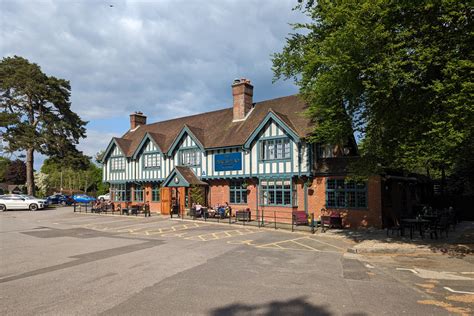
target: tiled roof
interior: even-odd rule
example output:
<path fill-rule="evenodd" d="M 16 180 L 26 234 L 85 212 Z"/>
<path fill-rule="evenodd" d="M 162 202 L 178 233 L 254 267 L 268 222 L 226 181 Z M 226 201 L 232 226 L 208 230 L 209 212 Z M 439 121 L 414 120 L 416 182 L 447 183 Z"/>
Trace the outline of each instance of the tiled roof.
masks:
<path fill-rule="evenodd" d="M 190 185 L 202 185 L 206 186 L 208 185 L 207 183 L 200 180 L 197 177 L 194 173 L 189 167 L 183 166 L 175 166 L 175 168 L 183 177 Z"/>
<path fill-rule="evenodd" d="M 188 128 L 205 148 L 210 148 L 239 146 L 243 145 L 267 114 L 271 111 L 275 114 L 302 138 L 308 136 L 312 131 L 310 119 L 304 116 L 303 112 L 306 110 L 307 106 L 302 99 L 295 95 L 284 97 L 255 103 L 253 108 L 245 120 L 233 122 L 233 109 L 230 108 L 184 117 L 144 125 L 134 130 L 130 130 L 120 138 L 115 138 L 125 155 L 131 157 L 147 132 L 149 133 L 160 148 L 162 152 L 167 152 L 175 139 L 186 125 Z"/>

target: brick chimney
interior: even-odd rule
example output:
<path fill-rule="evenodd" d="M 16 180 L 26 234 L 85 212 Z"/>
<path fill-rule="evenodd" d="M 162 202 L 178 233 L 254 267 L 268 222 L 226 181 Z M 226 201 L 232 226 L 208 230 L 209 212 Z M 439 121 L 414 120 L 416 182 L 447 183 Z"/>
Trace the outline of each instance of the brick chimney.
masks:
<path fill-rule="evenodd" d="M 132 130 L 136 128 L 141 125 L 146 125 L 146 121 L 147 117 L 141 112 L 137 112 L 130 114 L 130 129 Z"/>
<path fill-rule="evenodd" d="M 245 119 L 247 114 L 249 113 L 253 106 L 253 87 L 248 79 L 243 78 L 239 79 L 235 79 L 232 85 L 233 103 L 233 120 L 236 121 Z"/>

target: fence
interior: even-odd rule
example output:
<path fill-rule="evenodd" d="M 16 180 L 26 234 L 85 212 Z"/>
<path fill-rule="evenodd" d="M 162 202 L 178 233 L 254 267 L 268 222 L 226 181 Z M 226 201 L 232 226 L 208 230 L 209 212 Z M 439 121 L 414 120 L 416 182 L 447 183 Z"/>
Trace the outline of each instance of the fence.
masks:
<path fill-rule="evenodd" d="M 205 211 L 200 214 L 190 212 L 186 214 L 183 212 L 171 212 L 171 218 L 175 216 L 183 220 L 185 219 L 189 219 L 206 222 L 227 223 L 230 225 L 237 225 L 259 227 L 257 228 L 267 227 L 277 229 L 291 229 L 291 231 L 306 231 L 314 234 L 321 222 L 314 220 L 314 213 L 307 214 L 303 211 L 299 212 L 289 212 L 262 210 L 257 210 L 255 213 L 243 211 L 232 212 L 226 216 L 212 215 Z M 300 215 L 304 213 L 304 218 Z"/>

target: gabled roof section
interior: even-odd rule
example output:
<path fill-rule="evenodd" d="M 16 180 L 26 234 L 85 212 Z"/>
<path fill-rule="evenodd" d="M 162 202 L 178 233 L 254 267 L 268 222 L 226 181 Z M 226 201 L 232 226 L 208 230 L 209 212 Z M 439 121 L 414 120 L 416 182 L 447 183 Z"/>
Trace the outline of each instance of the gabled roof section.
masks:
<path fill-rule="evenodd" d="M 103 156 L 102 160 L 104 161 L 108 156 L 111 152 L 114 146 L 114 145 L 118 147 L 124 156 L 127 156 L 128 151 L 131 143 L 131 141 L 126 139 L 113 137 L 108 146 Z"/>
<path fill-rule="evenodd" d="M 146 132 L 142 139 L 141 143 L 136 148 L 133 153 L 132 158 L 135 159 L 137 158 L 140 151 L 147 143 L 147 141 L 151 141 L 159 150 L 159 151 L 163 152 L 161 147 L 159 144 L 159 140 L 165 136 L 155 133 Z"/>
<path fill-rule="evenodd" d="M 194 127 L 190 127 L 186 123 L 178 135 L 177 135 L 167 151 L 167 155 L 170 157 L 182 139 L 186 134 L 190 136 L 195 142 L 202 151 L 204 151 L 204 147 L 203 142 L 204 135 L 203 131 L 199 128 Z"/>
<path fill-rule="evenodd" d="M 268 113 L 265 117 L 251 134 L 244 144 L 244 148 L 250 148 L 251 144 L 266 125 L 269 122 L 273 120 L 289 135 L 292 140 L 299 144 L 300 138 L 295 129 L 292 125 L 291 121 L 289 121 L 287 117 L 274 111 L 270 108 Z"/>
<path fill-rule="evenodd" d="M 175 167 L 163 183 L 163 187 L 188 187 L 194 185 L 198 185 L 207 186 L 208 184 L 198 179 L 194 173 L 189 167 L 183 166 L 175 166 Z"/>

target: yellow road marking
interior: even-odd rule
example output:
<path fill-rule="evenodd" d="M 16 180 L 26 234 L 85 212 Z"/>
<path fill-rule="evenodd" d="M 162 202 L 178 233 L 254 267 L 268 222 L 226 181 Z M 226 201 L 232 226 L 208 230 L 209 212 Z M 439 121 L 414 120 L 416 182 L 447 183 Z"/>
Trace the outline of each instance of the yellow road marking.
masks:
<path fill-rule="evenodd" d="M 321 251 L 317 249 L 307 245 L 300 243 L 296 241 L 294 241 L 292 242 L 302 246 L 314 251 L 319 252 Z"/>
<path fill-rule="evenodd" d="M 333 245 L 329 243 L 324 242 L 316 239 L 314 239 L 310 237 L 305 237 L 316 242 L 330 246 L 341 250 L 345 251 L 346 249 Z"/>
<path fill-rule="evenodd" d="M 192 236 L 186 238 L 184 239 L 191 240 L 199 240 L 203 241 L 218 240 L 222 239 L 251 234 L 258 233 L 258 231 L 247 230 L 241 231 L 243 230 L 230 230 L 226 231 L 223 231 Z"/>

